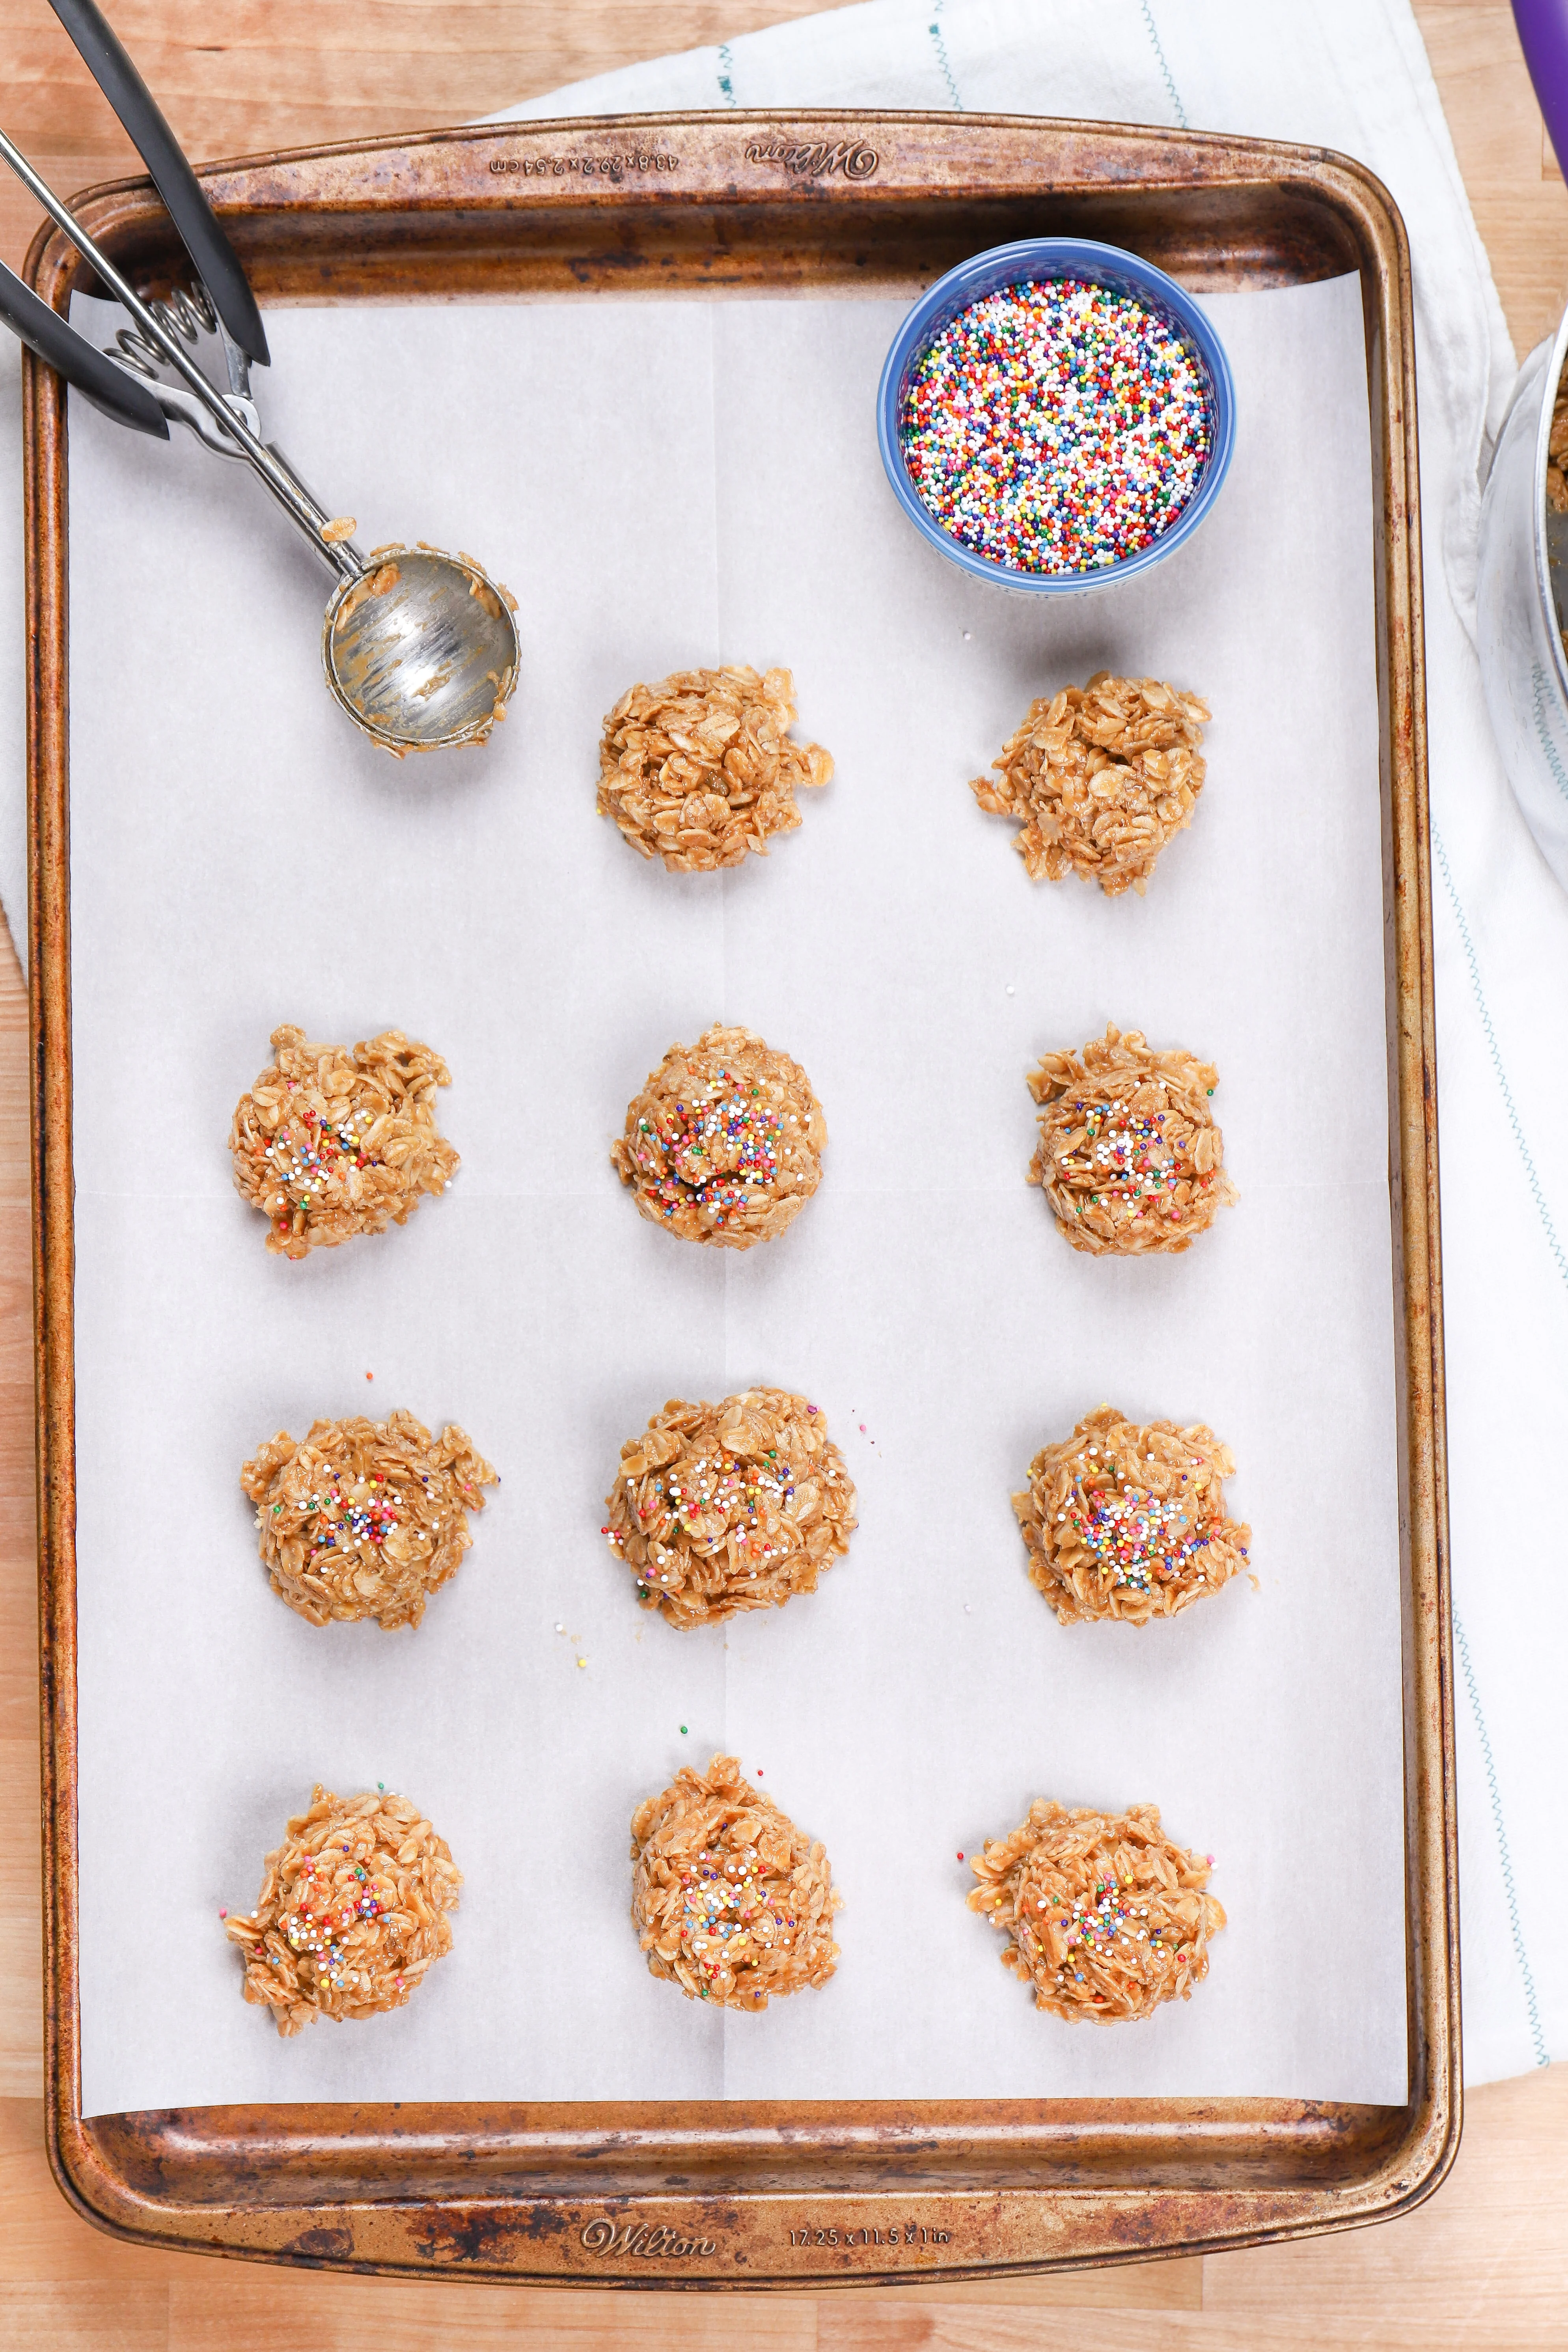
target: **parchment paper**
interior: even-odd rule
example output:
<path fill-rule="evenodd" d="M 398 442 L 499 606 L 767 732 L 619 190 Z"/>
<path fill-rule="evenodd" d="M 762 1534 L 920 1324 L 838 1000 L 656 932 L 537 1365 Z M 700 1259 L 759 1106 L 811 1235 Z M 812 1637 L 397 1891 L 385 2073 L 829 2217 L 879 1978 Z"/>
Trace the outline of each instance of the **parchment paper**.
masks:
<path fill-rule="evenodd" d="M 489 749 L 396 764 L 355 737 L 322 689 L 316 641 L 326 583 L 241 468 L 125 435 L 72 404 L 72 721 L 83 2092 L 85 2111 L 250 2100 L 1268 2094 L 1395 2101 L 1405 2088 L 1395 1440 L 1367 418 L 1358 291 L 1353 281 L 1212 299 L 1239 386 L 1238 453 L 1216 514 L 1186 550 L 1124 589 L 1050 605 L 965 583 L 902 522 L 879 470 L 872 396 L 899 302 L 611 302 L 276 313 L 267 425 L 362 536 L 469 547 L 519 593 L 525 667 L 514 713 Z M 814 1598 L 697 1636 L 644 1616 L 598 1532 L 619 1445 L 661 1402 L 767 1381 L 821 1404 L 860 1490 L 860 1531 Z M 1152 1798 L 1175 1837 L 1212 1853 L 1229 1922 L 1197 1998 L 1135 2028 L 1070 2027 L 1037 2012 L 964 1900 L 967 1851 L 1016 1823 L 1037 1793 L 1112 1807 Z M 395 1408 L 463 1423 L 504 1474 L 467 1562 L 416 1634 L 305 1625 L 269 1592 L 237 1472 L 259 1439 L 329 1414 Z M 401 2014 L 281 2042 L 240 1989 L 217 1913 L 254 1902 L 263 1857 L 318 1778 L 343 1791 L 383 1781 L 426 1807 L 468 1875 L 453 1951 Z M 627 1819 L 639 1798 L 724 1748 L 827 1847 L 845 1897 L 839 1972 L 827 1989 L 731 2021 L 649 1978 L 628 1923 Z M 1009 1502 L 1037 1447 L 1105 1398 L 1134 1415 L 1207 1419 L 1234 1448 L 1258 1572 L 1167 1625 L 1060 1628 L 1029 1584 Z M 283 1264 L 230 1185 L 226 1125 L 281 1019 L 348 1042 L 394 1024 L 437 1045 L 456 1076 L 441 1116 L 465 1162 L 451 1193 L 384 1238 Z M 600 717 L 630 681 L 725 657 L 794 666 L 804 729 L 835 752 L 837 778 L 769 859 L 725 877 L 673 877 L 637 860 L 593 807 Z M 1102 667 L 1174 678 L 1212 698 L 1208 786 L 1144 899 L 1035 885 L 967 790 L 1038 693 Z M 1115 1020 L 1211 1055 L 1238 1206 L 1182 1258 L 1122 1264 L 1075 1255 L 1023 1177 L 1034 1138 L 1025 1067 Z M 637 1219 L 605 1156 L 629 1097 L 668 1045 L 720 1017 L 752 1026 L 805 1064 L 831 1128 L 823 1189 L 783 1240 L 740 1257 L 685 1246 Z"/>

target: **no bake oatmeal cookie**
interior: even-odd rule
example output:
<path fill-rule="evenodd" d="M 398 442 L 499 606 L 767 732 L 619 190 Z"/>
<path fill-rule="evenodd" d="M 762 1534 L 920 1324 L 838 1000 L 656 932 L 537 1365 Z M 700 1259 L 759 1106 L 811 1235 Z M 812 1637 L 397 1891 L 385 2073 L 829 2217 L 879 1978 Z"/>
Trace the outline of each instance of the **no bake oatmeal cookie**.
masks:
<path fill-rule="evenodd" d="M 749 853 L 766 855 L 770 837 L 799 826 L 803 819 L 794 799 L 797 787 L 818 789 L 831 779 L 834 761 L 819 744 L 797 745 L 788 735 L 796 716 L 791 672 L 777 667 L 762 675 L 745 666 L 676 673 L 653 686 L 635 685 L 604 720 L 597 805 L 644 858 L 658 856 L 670 871 L 705 871 L 739 865 Z"/>
<path fill-rule="evenodd" d="M 1029 1182 L 1041 1186 L 1062 1232 L 1076 1249 L 1098 1255 L 1183 1251 L 1238 1196 L 1223 1165 L 1223 1139 L 1209 1104 L 1218 1080 L 1215 1067 L 1184 1050 L 1153 1051 L 1142 1032 L 1108 1026 L 1103 1040 L 1089 1041 L 1080 1052 L 1047 1052 L 1026 1079 L 1040 1111 L 1038 1144 L 1029 1166 Z"/>
<path fill-rule="evenodd" d="M 1062 1624 L 1107 1617 L 1140 1623 L 1175 1613 L 1224 1584 L 1247 1563 L 1251 1528 L 1226 1517 L 1222 1483 L 1235 1473 L 1234 1456 L 1205 1424 L 1181 1428 L 1167 1420 L 1141 1426 L 1104 1404 L 1080 1421 L 1068 1439 L 1042 1448 L 1030 1465 L 1028 1486 L 1012 1498 L 1027 1551 L 1030 1580 L 1052 1605 Z"/>
<path fill-rule="evenodd" d="M 714 1024 L 690 1047 L 674 1045 L 626 1110 L 624 1135 L 611 1148 L 611 1158 L 644 1217 L 685 1239 L 742 1250 L 783 1233 L 818 1187 L 827 1133 L 824 1114 L 803 1068 L 747 1029 Z"/>
<path fill-rule="evenodd" d="M 824 1984 L 833 1975 L 839 1952 L 831 1934 L 833 1916 L 842 1906 L 823 1845 L 807 1840 L 773 1800 L 747 1785 L 738 1758 L 719 1755 L 700 1772 L 684 1768 L 668 1788 L 639 1807 L 632 1821 L 633 1920 L 652 1974 L 674 1982 L 688 1996 L 745 2011 L 764 2010 L 770 1997 Z"/>
<path fill-rule="evenodd" d="M 453 1575 L 472 1541 L 466 1513 L 484 1507 L 483 1486 L 496 1483 L 497 1475 L 460 1428 L 448 1424 L 438 1440 L 410 1412 L 401 1409 L 381 1423 L 363 1417 L 317 1421 L 301 1442 L 281 1431 L 242 1467 L 241 1486 L 256 1506 L 260 1557 L 280 1598 L 314 1625 L 370 1616 L 384 1628 L 420 1624 L 428 1596 Z"/>
<path fill-rule="evenodd" d="M 1226 1926 L 1225 1909 L 1206 1890 L 1212 1861 L 1181 1849 L 1162 1833 L 1158 1808 L 1141 1804 L 1118 1816 L 1037 1798 L 1025 1823 L 1002 1839 L 987 1843 L 972 1867 L 979 1883 L 967 1897 L 968 1905 L 1009 1936 L 1002 1963 L 1035 1986 L 1036 2005 L 1061 2018 L 1109 2022 L 1148 2017 L 1163 2001 L 1186 1998 L 1207 1972 L 1209 1938 Z"/>
<path fill-rule="evenodd" d="M 237 1189 L 268 1217 L 267 1249 L 298 1261 L 313 1247 L 334 1246 L 360 1234 L 381 1234 L 390 1223 L 404 1223 L 425 1193 L 439 1196 L 459 1164 L 458 1153 L 436 1129 L 435 1092 L 451 1082 L 447 1064 L 427 1046 L 394 1029 L 352 1048 L 310 1042 L 300 1027 L 284 1024 L 271 1034 L 274 1059 L 236 1107 L 229 1144 Z"/>
<path fill-rule="evenodd" d="M 321 2017 L 357 2021 L 404 2005 L 430 1966 L 451 1948 L 448 1913 L 458 1907 L 461 1877 L 447 1844 L 407 1799 L 380 1790 L 343 1800 L 317 1785 L 308 1811 L 289 1821 L 285 1842 L 266 1858 L 264 1883 L 253 1914 L 228 1916 L 226 1932 L 245 1955 L 244 1999 L 270 2010 L 280 2036 L 290 2036 Z"/>
<path fill-rule="evenodd" d="M 1071 687 L 1032 703 L 1026 718 L 993 764 L 1001 781 L 975 777 L 970 786 L 982 808 L 1022 823 L 1014 843 L 1033 879 L 1060 880 L 1071 870 L 1113 897 L 1131 888 L 1142 896 L 1162 849 L 1190 820 L 1207 772 L 1201 750 L 1204 725 L 1213 715 L 1201 698 L 1152 678 L 1123 678 L 1100 671 L 1081 688 Z"/>
<path fill-rule="evenodd" d="M 603 1533 L 636 1577 L 639 1600 L 681 1629 L 720 1622 L 740 1612 L 780 1604 L 816 1589 L 818 1574 L 846 1552 L 856 1523 L 854 1486 L 818 1408 L 798 1394 L 773 1389 L 742 1391 L 715 1405 L 673 1400 L 624 1446 Z"/>

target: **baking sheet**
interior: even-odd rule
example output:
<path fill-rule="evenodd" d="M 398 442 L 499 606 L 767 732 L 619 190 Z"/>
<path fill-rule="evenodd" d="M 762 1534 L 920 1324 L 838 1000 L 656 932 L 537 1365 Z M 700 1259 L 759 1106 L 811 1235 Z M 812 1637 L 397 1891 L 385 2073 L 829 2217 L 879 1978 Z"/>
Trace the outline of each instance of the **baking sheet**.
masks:
<path fill-rule="evenodd" d="M 471 548 L 521 598 L 522 689 L 490 748 L 397 765 L 356 738 L 324 694 L 316 645 L 326 581 L 240 469 L 71 410 L 73 843 L 83 2112 L 237 2101 L 1270 2095 L 1397 2102 L 1406 2094 L 1399 1591 L 1370 463 L 1358 281 L 1211 299 L 1238 383 L 1237 461 L 1212 521 L 1165 565 L 1107 594 L 1042 604 L 964 581 L 900 520 L 876 459 L 872 397 L 898 301 L 655 301 L 275 312 L 266 424 L 368 544 L 398 536 Z M 800 1387 L 822 1406 L 860 1490 L 860 1531 L 815 1597 L 697 1635 L 644 1615 L 598 1532 L 619 1445 L 668 1395 L 716 1396 L 755 1381 Z M 1070 2027 L 1037 2012 L 964 1900 L 967 1851 L 1017 1822 L 1037 1793 L 1109 1807 L 1152 1798 L 1175 1837 L 1212 1853 L 1229 1921 L 1197 1997 L 1135 2028 Z M 467 1562 L 415 1634 L 306 1626 L 268 1591 L 237 1470 L 274 1429 L 395 1405 L 464 1423 L 504 1474 Z M 453 1953 L 397 2016 L 280 2042 L 240 1986 L 217 1913 L 254 1902 L 262 1857 L 318 1778 L 343 1790 L 384 1781 L 426 1807 L 468 1875 Z M 827 1847 L 846 1901 L 835 1980 L 754 2018 L 714 2013 L 648 1977 L 627 1921 L 626 1821 L 639 1798 L 724 1748 Z M 1258 1573 L 1166 1625 L 1059 1627 L 1028 1581 L 1009 1500 L 1037 1447 L 1104 1398 L 1139 1417 L 1206 1418 L 1234 1448 Z M 292 1265 L 271 1258 L 228 1178 L 227 1118 L 282 1019 L 345 1041 L 398 1024 L 450 1061 L 441 1115 L 464 1169 L 404 1230 Z M 599 719 L 627 682 L 725 657 L 794 666 L 804 730 L 834 751 L 837 778 L 769 859 L 723 877 L 671 877 L 637 860 L 593 809 Z M 1212 699 L 1205 793 L 1143 900 L 1030 882 L 968 790 L 1037 694 L 1101 667 L 1170 677 Z M 1115 1263 L 1074 1255 L 1024 1179 L 1034 1134 L 1026 1066 L 1115 1020 L 1209 1055 L 1240 1205 L 1181 1258 Z M 805 1064 L 831 1129 L 823 1189 L 784 1238 L 741 1257 L 682 1245 L 637 1219 L 606 1158 L 628 1097 L 669 1042 L 739 1020 Z"/>

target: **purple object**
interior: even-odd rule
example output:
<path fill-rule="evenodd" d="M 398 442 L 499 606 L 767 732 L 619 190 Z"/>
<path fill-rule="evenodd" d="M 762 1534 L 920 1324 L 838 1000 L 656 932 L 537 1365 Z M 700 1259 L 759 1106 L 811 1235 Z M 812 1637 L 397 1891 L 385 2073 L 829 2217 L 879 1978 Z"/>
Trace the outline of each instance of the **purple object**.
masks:
<path fill-rule="evenodd" d="M 1568 177 L 1568 0 L 1512 0 L 1514 17 L 1525 59 L 1558 163 Z"/>

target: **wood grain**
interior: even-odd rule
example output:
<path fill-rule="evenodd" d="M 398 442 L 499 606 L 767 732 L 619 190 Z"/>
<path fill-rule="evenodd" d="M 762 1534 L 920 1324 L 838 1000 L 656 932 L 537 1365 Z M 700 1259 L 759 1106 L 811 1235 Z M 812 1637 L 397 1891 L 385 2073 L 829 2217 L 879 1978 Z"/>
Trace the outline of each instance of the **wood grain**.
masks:
<path fill-rule="evenodd" d="M 33 1545 L 26 1001 L 14 957 L 0 946 L 0 2340 L 23 2347 L 205 2352 L 281 2320 L 323 2352 L 375 2336 L 385 2348 L 486 2346 L 527 2339 L 648 2352 L 750 2335 L 761 2347 L 854 2352 L 898 2347 L 1024 2347 L 1080 2311 L 1106 2352 L 1142 2347 L 1423 2347 L 1423 2352 L 1526 2352 L 1568 2341 L 1568 2066 L 1471 2095 L 1459 2161 L 1438 2196 L 1414 2215 L 1372 2231 L 1248 2252 L 987 2287 L 735 2302 L 649 2294 L 628 2299 L 476 2286 L 298 2278 L 116 2244 L 80 2221 L 53 2189 L 42 2154 L 36 1658 Z M 191 152 L 200 158 L 464 120 L 574 79 L 809 11 L 797 0 L 369 0 L 329 12 L 316 0 L 115 0 L 114 18 Z M 1466 181 L 1520 352 L 1553 328 L 1568 294 L 1568 194 L 1547 149 L 1505 0 L 1416 0 Z M 133 167 L 128 148 L 43 0 L 0 0 L 10 70 L 1 121 L 50 178 L 68 192 Z M 0 254 L 18 262 L 37 223 L 27 200 L 8 185 L 0 194 Z"/>

